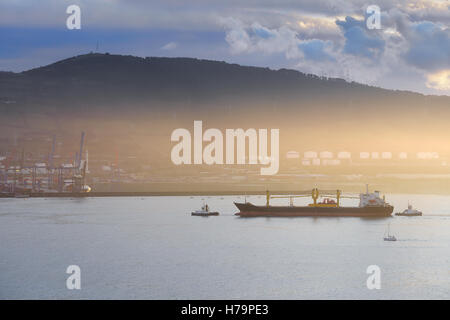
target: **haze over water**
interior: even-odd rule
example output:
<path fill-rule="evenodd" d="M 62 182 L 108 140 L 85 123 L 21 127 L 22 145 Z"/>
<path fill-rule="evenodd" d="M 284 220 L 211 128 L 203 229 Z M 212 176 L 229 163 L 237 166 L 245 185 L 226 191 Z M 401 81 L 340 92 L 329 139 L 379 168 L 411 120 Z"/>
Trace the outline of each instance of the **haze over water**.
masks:
<path fill-rule="evenodd" d="M 377 219 L 345 218 L 240 218 L 232 215 L 237 211 L 232 201 L 244 201 L 244 197 L 177 197 L 50 199 L 37 198 L 21 199 L 0 199 L 0 299 L 82 299 L 86 298 L 111 299 L 374 299 L 450 299 L 450 196 L 424 195 L 387 195 L 387 200 L 395 206 L 395 212 L 405 210 L 409 199 L 415 207 L 424 212 L 423 217 L 397 217 Z M 77 264 L 81 269 L 81 290 L 66 290 L 66 267 Z M 366 288 L 367 267 L 374 264 L 381 268 L 381 290 L 370 290 Z M 190 212 L 199 208 L 205 200 L 213 210 L 221 213 L 216 217 L 191 217 Z M 389 222 L 391 233 L 397 237 L 397 242 L 382 241 Z M 257 204 L 264 204 L 264 197 L 250 196 L 246 200 Z M 272 204 L 287 204 L 289 199 L 279 199 Z M 357 204 L 354 200 L 344 200 L 342 205 Z M 294 201 L 298 205 L 308 203 L 305 199 Z"/>

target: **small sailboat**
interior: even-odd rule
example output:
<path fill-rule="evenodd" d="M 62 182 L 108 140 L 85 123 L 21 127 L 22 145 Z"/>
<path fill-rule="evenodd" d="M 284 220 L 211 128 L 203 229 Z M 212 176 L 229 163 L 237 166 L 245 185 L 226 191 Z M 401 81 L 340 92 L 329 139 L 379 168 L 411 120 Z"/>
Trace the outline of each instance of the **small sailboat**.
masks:
<path fill-rule="evenodd" d="M 191 215 L 194 216 L 215 216 L 219 215 L 219 212 L 212 212 L 209 210 L 209 206 L 206 204 L 204 204 L 200 210 L 198 210 L 191 212 Z"/>
<path fill-rule="evenodd" d="M 385 241 L 397 241 L 396 237 L 395 236 L 390 234 L 390 224 L 388 224 L 387 236 L 385 233 L 384 240 Z"/>

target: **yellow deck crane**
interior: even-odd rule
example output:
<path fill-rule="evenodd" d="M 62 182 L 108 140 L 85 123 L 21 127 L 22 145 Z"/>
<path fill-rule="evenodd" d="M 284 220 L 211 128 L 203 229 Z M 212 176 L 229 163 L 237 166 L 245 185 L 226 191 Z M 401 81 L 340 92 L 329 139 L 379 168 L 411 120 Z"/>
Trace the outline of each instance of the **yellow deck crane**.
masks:
<path fill-rule="evenodd" d="M 293 195 L 275 195 L 275 196 L 270 194 L 269 190 L 267 190 L 266 193 L 266 206 L 269 207 L 270 205 L 270 199 L 279 198 L 286 198 L 290 199 L 290 205 L 293 206 L 293 199 L 295 198 L 306 197 L 310 197 L 311 195 L 311 191 L 301 191 Z"/>
<path fill-rule="evenodd" d="M 353 195 L 343 194 L 341 190 L 320 190 L 317 188 L 313 188 L 315 189 L 304 191 L 300 191 L 292 195 L 271 195 L 268 189 L 266 192 L 266 206 L 269 207 L 270 205 L 270 199 L 279 198 L 286 198 L 290 199 L 290 205 L 293 206 L 293 199 L 303 197 L 312 197 L 313 202 L 307 206 L 312 207 L 340 207 L 341 199 L 344 198 L 356 199 L 360 196 Z M 322 202 L 318 202 L 318 199 L 323 196 L 327 197 Z M 336 202 L 335 200 L 329 198 L 336 198 Z"/>

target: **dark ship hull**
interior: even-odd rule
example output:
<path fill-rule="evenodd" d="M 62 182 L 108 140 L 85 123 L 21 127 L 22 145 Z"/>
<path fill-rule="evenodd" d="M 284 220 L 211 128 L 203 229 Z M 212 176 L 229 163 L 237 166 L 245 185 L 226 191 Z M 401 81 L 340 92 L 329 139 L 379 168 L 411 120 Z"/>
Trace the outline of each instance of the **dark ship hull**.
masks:
<path fill-rule="evenodd" d="M 243 217 L 298 217 L 302 216 L 307 217 L 390 217 L 393 211 L 393 206 L 388 205 L 382 206 L 349 207 L 331 207 L 309 206 L 256 206 L 250 203 L 235 203 L 236 207 L 241 211 L 235 215 Z"/>

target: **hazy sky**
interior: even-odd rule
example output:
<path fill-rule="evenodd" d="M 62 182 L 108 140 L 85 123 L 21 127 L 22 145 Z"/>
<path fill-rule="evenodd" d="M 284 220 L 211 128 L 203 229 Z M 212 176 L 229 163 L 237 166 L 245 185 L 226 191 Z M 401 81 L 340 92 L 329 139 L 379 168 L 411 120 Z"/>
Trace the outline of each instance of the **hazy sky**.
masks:
<path fill-rule="evenodd" d="M 0 71 L 20 71 L 47 64 L 75 55 L 95 51 L 98 40 L 100 52 L 149 56 L 179 56 L 203 58 L 273 68 L 290 68 L 309 73 L 341 78 L 393 89 L 404 89 L 428 93 L 450 95 L 450 0 L 444 0 L 340 0 L 336 1 L 324 0 L 202 0 L 192 1 L 170 0 L 149 1 L 145 0 L 38 0 L 0 0 Z M 66 26 L 66 9 L 71 3 L 81 7 L 81 30 L 68 30 Z M 378 5 L 381 9 L 381 29 L 368 29 L 366 25 L 366 10 L 369 5 Z"/>

